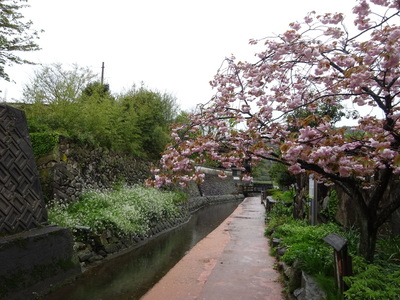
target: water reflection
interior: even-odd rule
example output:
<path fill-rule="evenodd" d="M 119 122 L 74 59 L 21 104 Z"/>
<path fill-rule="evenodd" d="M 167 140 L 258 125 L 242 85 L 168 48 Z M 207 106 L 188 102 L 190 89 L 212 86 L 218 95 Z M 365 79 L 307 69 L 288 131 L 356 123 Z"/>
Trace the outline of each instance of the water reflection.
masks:
<path fill-rule="evenodd" d="M 117 299 L 121 300 L 130 299 L 139 299 L 175 265 L 184 255 L 189 250 L 230 215 L 240 202 L 230 202 L 206 207 L 195 213 L 187 224 L 162 235 L 150 241 L 145 245 L 129 253 L 105 263 L 99 267 L 88 271 L 80 278 L 72 284 L 64 287 L 49 295 L 44 298 L 46 300 L 76 300 L 91 299 L 102 300 Z"/>

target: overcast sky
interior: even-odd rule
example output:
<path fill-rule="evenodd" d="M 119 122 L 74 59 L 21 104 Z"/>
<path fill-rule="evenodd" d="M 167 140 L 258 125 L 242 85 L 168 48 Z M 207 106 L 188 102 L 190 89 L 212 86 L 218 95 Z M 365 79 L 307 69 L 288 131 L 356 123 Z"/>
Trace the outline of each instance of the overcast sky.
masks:
<path fill-rule="evenodd" d="M 256 48 L 247 44 L 250 38 L 256 39 L 281 33 L 287 29 L 290 22 L 303 19 L 307 12 L 314 10 L 318 13 L 331 12 L 342 12 L 351 17 L 351 9 L 356 1 L 344 0 L 329 1 L 325 0 L 203 0 L 199 1 L 181 0 L 41 0 L 29 0 L 30 7 L 22 13 L 34 23 L 34 28 L 45 30 L 38 42 L 43 50 L 22 56 L 41 64 L 61 63 L 66 66 L 75 63 L 83 67 L 89 67 L 100 76 L 102 62 L 105 62 L 105 81 L 109 84 L 113 93 L 119 93 L 130 88 L 134 84 L 144 82 L 147 87 L 172 94 L 176 97 L 182 109 L 187 110 L 194 108 L 196 104 L 206 102 L 214 93 L 209 84 L 224 59 L 232 54 L 241 60 L 252 61 Z M 23 85 L 28 82 L 33 73 L 34 66 L 15 66 L 5 69 L 16 83 L 10 84 L 0 80 L 0 98 L 9 101 L 20 99 Z"/>

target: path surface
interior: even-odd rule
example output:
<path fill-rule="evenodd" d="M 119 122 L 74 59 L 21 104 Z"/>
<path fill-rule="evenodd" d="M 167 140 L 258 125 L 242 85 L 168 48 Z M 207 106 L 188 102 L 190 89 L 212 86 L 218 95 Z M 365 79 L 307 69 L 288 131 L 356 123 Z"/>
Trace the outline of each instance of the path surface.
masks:
<path fill-rule="evenodd" d="M 146 294 L 140 300 L 159 300 L 163 299 L 180 300 L 190 300 L 194 299 L 203 300 L 250 300 L 254 299 L 279 300 L 285 299 L 282 295 L 282 286 L 278 281 L 279 273 L 272 268 L 276 260 L 269 255 L 268 239 L 264 237 L 265 225 L 265 209 L 258 197 L 250 197 L 245 199 L 231 215 L 217 228 L 195 246 Z"/>

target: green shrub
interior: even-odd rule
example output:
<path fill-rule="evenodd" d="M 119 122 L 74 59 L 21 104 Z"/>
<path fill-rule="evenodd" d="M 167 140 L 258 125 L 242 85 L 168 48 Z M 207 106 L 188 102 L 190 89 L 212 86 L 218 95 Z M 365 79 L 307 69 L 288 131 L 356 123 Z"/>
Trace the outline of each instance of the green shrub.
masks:
<path fill-rule="evenodd" d="M 59 141 L 59 134 L 55 133 L 43 132 L 37 133 L 30 133 L 30 137 L 32 145 L 35 158 L 39 158 L 47 154 L 48 154 L 54 150 Z"/>
<path fill-rule="evenodd" d="M 299 242 L 301 243 L 296 243 L 289 247 L 286 252 L 281 259 L 289 264 L 293 264 L 297 260 L 301 269 L 308 274 L 314 275 L 318 274 L 333 275 L 333 260 L 332 249 L 323 244 L 319 243 L 312 245 L 308 242 Z"/>
<path fill-rule="evenodd" d="M 337 290 L 334 278 L 333 251 L 331 247 L 322 240 L 331 233 L 340 232 L 339 226 L 331 223 L 314 226 L 309 226 L 306 221 L 295 220 L 292 218 L 284 217 L 285 221 L 275 228 L 274 237 L 282 239 L 281 245 L 288 247 L 285 253 L 280 259 L 290 265 L 295 263 L 301 270 L 314 277 L 317 281 L 319 285 L 326 293 L 329 300 L 337 299 Z M 277 223 L 276 219 L 273 218 L 272 221 Z"/>
<path fill-rule="evenodd" d="M 336 215 L 339 203 L 339 199 L 335 190 L 332 190 L 329 195 L 328 205 L 327 205 L 326 209 L 320 211 L 320 214 L 325 217 L 326 217 L 327 221 L 332 222 L 336 222 Z"/>
<path fill-rule="evenodd" d="M 376 253 L 375 262 L 378 263 L 388 269 L 400 269 L 400 236 L 390 236 L 388 237 L 382 237 L 377 240 L 377 246 Z"/>
<path fill-rule="evenodd" d="M 347 240 L 348 254 L 354 256 L 358 254 L 358 253 L 360 238 L 360 234 L 358 229 L 354 227 L 349 227 L 351 228 L 347 228 L 345 231 L 341 231 L 340 235 Z"/>
<path fill-rule="evenodd" d="M 149 90 L 143 86 L 138 89 L 134 87 L 127 92 L 116 97 L 112 95 L 107 86 L 99 83 L 91 83 L 82 91 L 68 88 L 65 84 L 70 83 L 74 85 L 77 77 L 71 77 L 71 80 L 61 80 L 60 84 L 48 89 L 46 94 L 41 94 L 43 80 L 47 76 L 55 73 L 50 70 L 55 69 L 57 74 L 66 74 L 67 78 L 73 73 L 63 73 L 61 66 L 43 68 L 44 74 L 35 74 L 39 85 L 28 86 L 24 94 L 25 102 L 20 106 L 25 112 L 30 133 L 56 131 L 76 142 L 103 147 L 111 150 L 123 152 L 146 158 L 158 159 L 165 146 L 169 141 L 170 128 L 178 111 L 176 100 L 173 96 L 156 91 Z M 77 73 L 83 70 L 76 69 Z M 49 84 L 55 84 L 52 80 Z"/>
<path fill-rule="evenodd" d="M 331 247 L 323 241 L 323 238 L 327 236 L 328 234 L 340 231 L 337 225 L 333 224 L 323 224 L 315 226 L 309 226 L 304 222 L 302 222 L 293 220 L 278 227 L 275 232 L 275 236 L 282 239 L 282 245 L 289 247 L 281 259 L 289 264 L 293 264 L 294 261 L 299 261 L 302 270 L 311 275 L 318 274 L 333 274 L 333 260 Z"/>
<path fill-rule="evenodd" d="M 291 245 L 302 242 L 306 241 L 311 244 L 318 243 L 324 243 L 322 239 L 329 234 L 336 232 L 336 233 L 341 231 L 340 227 L 334 223 L 320 224 L 315 226 L 311 226 L 307 225 L 306 221 L 301 221 L 293 220 L 292 222 L 284 224 L 276 230 L 276 234 L 282 236 L 284 240 L 285 245 Z"/>
<path fill-rule="evenodd" d="M 379 300 L 383 299 L 388 300 L 400 299 L 400 268 L 396 271 L 391 271 L 375 264 L 367 264 L 363 258 L 357 256 L 353 258 L 353 264 L 354 276 L 346 277 L 344 279 L 345 283 L 350 287 L 344 294 L 346 299 L 357 300 Z"/>
<path fill-rule="evenodd" d="M 277 190 L 272 190 L 272 196 L 276 201 L 288 203 L 293 203 L 294 195 L 295 197 L 295 192 L 292 190 L 285 191 Z"/>
<path fill-rule="evenodd" d="M 315 274 L 314 277 L 318 284 L 321 289 L 325 292 L 327 296 L 327 300 L 334 300 L 341 299 L 340 295 L 339 297 L 339 292 L 337 288 L 336 280 L 333 276 L 329 276 L 322 274 Z"/>
<path fill-rule="evenodd" d="M 272 229 L 281 224 L 285 223 L 293 218 L 293 195 L 294 197 L 293 191 L 285 191 L 285 192 L 278 190 L 268 190 L 268 194 L 271 195 L 276 202 L 268 213 L 269 221 L 269 227 Z"/>
<path fill-rule="evenodd" d="M 266 235 L 272 235 L 283 240 L 280 245 L 287 246 L 287 250 L 280 259 L 291 265 L 295 263 L 305 272 L 313 276 L 321 287 L 326 293 L 329 300 L 342 299 L 338 295 L 334 276 L 333 255 L 333 249 L 322 239 L 331 233 L 338 233 L 347 240 L 348 252 L 353 258 L 353 276 L 344 279 L 349 288 L 344 295 L 345 299 L 358 300 L 365 299 L 376 300 L 380 299 L 391 300 L 400 299 L 400 237 L 380 237 L 377 242 L 377 247 L 375 259 L 375 264 L 367 264 L 363 258 L 357 256 L 357 252 L 359 240 L 359 231 L 355 228 L 350 228 L 343 231 L 341 227 L 335 223 L 322 224 L 315 226 L 309 226 L 305 220 L 293 220 L 288 208 L 282 199 L 290 199 L 279 191 L 270 191 L 275 199 L 280 199 L 269 214 L 270 219 L 266 231 Z M 327 217 L 333 216 L 335 204 L 328 211 Z"/>

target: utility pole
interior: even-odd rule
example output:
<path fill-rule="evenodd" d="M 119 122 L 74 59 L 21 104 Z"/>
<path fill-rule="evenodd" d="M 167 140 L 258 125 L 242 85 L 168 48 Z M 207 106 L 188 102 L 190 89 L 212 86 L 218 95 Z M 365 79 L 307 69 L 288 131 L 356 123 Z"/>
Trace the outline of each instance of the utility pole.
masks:
<path fill-rule="evenodd" d="M 102 66 L 101 77 L 101 86 L 103 86 L 104 80 L 104 62 L 102 62 Z"/>

